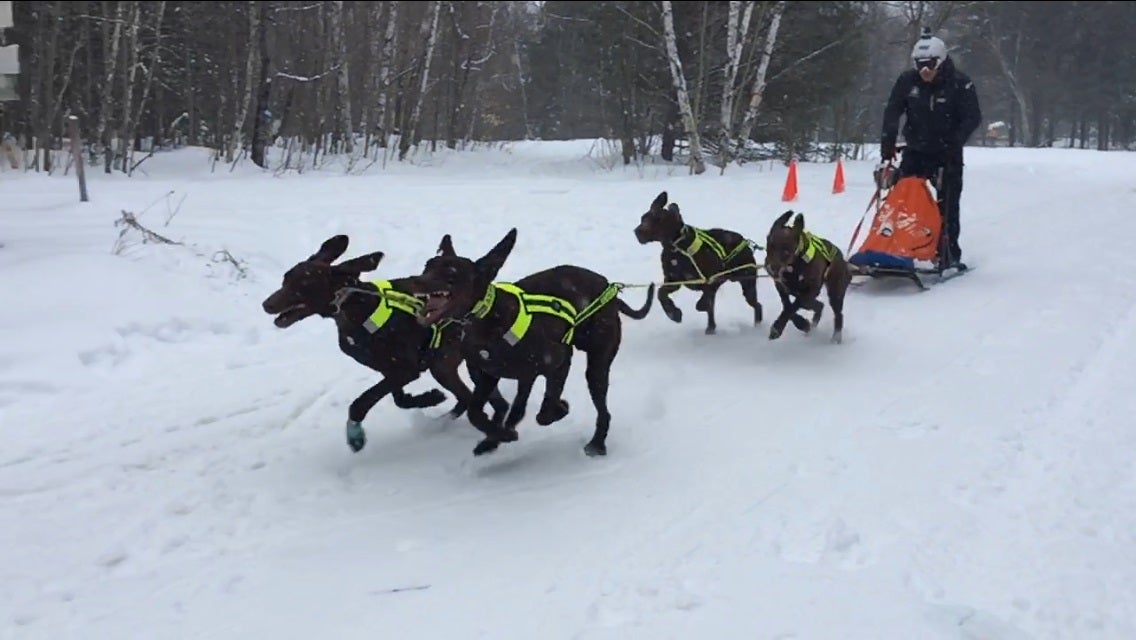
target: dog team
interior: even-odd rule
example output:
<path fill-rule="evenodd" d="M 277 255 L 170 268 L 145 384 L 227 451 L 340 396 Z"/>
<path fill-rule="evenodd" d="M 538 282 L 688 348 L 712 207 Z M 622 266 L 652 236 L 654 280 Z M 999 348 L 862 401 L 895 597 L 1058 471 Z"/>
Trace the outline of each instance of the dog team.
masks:
<path fill-rule="evenodd" d="M 495 280 L 518 239 L 515 227 L 482 257 L 474 259 L 460 255 L 448 233 L 418 276 L 364 282 L 360 275 L 376 270 L 385 254 L 377 252 L 335 263 L 347 250 L 349 237 L 337 234 L 284 274 L 281 287 L 266 298 L 261 306 L 281 329 L 314 315 L 335 320 L 341 351 L 381 375 L 381 380 L 361 393 L 348 408 L 346 439 L 351 450 L 358 453 L 367 443 L 362 423 L 370 410 L 388 394 L 399 409 L 424 408 L 442 404 L 446 397 L 438 388 L 412 396 L 403 389 L 426 371 L 457 400 L 448 415 L 456 419 L 464 413 L 483 436 L 472 452 L 480 456 L 518 439 L 517 426 L 523 421 L 535 380 L 545 378 L 544 393 L 535 420 L 546 426 L 566 418 L 570 406 L 562 396 L 575 349 L 586 354 L 585 379 L 596 414 L 594 433 L 583 449 L 588 456 L 606 455 L 606 441 L 611 419 L 607 399 L 610 370 L 622 343 L 622 317 L 645 319 L 655 296 L 655 283 L 648 285 L 645 304 L 635 310 L 619 297 L 625 286 L 584 267 L 562 264 L 507 283 Z M 633 232 L 640 244 L 659 243 L 664 280 L 658 287 L 657 299 L 667 317 L 677 323 L 683 315 L 670 296 L 683 287 L 701 293 L 695 309 L 706 314 L 706 334 L 715 333 L 715 297 L 725 282 L 737 282 L 752 312 L 755 327 L 764 320 L 757 294 L 757 277 L 762 267 L 773 280 L 782 308 L 772 324 L 768 338 L 778 339 L 789 322 L 805 334 L 818 325 L 825 306 L 820 297 L 823 288 L 833 314 L 832 342 L 842 341 L 844 297 L 853 277 L 838 246 L 805 230 L 804 216 L 790 210 L 777 217 L 767 235 L 764 262 L 759 264 L 753 252 L 762 247 L 731 230 L 689 226 L 665 191 L 657 196 Z M 509 404 L 497 389 L 501 378 L 517 381 L 516 398 Z M 458 374 L 463 362 L 473 384 L 472 391 Z M 802 310 L 813 311 L 808 321 L 797 313 Z"/>

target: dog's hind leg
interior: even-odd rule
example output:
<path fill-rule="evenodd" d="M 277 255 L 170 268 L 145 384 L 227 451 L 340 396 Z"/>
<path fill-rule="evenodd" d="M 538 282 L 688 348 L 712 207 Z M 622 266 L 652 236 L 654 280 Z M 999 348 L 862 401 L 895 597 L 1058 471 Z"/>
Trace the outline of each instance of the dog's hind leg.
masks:
<path fill-rule="evenodd" d="M 754 311 L 754 325 L 756 326 L 761 324 L 763 320 L 763 309 L 761 304 L 758 299 L 757 290 L 757 281 L 756 277 L 741 276 L 744 278 L 738 281 L 743 293 L 744 299 Z"/>
<path fill-rule="evenodd" d="M 840 273 L 829 276 L 826 286 L 827 293 L 833 313 L 834 330 L 831 339 L 833 343 L 840 344 L 842 340 L 842 334 L 844 322 L 843 306 L 846 292 L 851 280 L 851 274 Z"/>
<path fill-rule="evenodd" d="M 607 396 L 609 388 L 610 369 L 618 350 L 618 346 L 613 350 L 597 353 L 588 353 L 585 376 L 591 398 L 597 413 L 594 433 L 592 439 L 585 445 L 584 450 L 587 456 L 602 456 L 607 454 L 606 441 L 609 429 L 611 417 L 607 403 Z"/>

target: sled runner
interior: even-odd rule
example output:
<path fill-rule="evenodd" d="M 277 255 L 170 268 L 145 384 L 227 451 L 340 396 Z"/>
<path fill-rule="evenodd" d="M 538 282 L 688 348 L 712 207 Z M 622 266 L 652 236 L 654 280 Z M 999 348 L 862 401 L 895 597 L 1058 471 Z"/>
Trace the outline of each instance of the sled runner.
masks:
<path fill-rule="evenodd" d="M 949 241 L 940 211 L 937 188 L 933 189 L 930 181 L 922 177 L 912 176 L 898 178 L 898 169 L 889 161 L 878 166 L 874 171 L 876 190 L 853 234 L 847 250 L 849 263 L 853 276 L 905 278 L 912 281 L 922 290 L 927 288 L 922 276 L 936 276 L 939 282 L 968 271 L 947 264 Z M 853 249 L 866 217 L 875 207 L 875 212 L 863 241 L 857 250 Z"/>

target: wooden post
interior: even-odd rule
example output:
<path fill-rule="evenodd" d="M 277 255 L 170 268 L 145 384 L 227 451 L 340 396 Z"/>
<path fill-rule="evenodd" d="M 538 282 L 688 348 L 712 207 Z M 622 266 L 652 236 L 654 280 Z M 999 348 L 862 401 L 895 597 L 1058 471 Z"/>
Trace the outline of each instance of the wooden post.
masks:
<path fill-rule="evenodd" d="M 79 184 L 80 196 L 80 202 L 88 202 L 89 200 L 85 178 L 85 160 L 83 156 L 77 116 L 71 115 L 68 119 L 68 128 L 71 145 L 72 156 Z"/>

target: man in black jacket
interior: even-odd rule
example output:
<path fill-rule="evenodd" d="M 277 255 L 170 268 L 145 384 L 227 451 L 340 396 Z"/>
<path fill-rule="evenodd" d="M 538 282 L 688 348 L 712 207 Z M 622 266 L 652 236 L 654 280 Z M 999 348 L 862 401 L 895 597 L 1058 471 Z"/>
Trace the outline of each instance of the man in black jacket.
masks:
<path fill-rule="evenodd" d="M 895 157 L 900 115 L 907 114 L 903 130 L 906 147 L 899 168 L 899 177 L 915 175 L 930 179 L 936 185 L 940 210 L 949 240 L 948 255 L 939 255 L 940 266 L 966 270 L 966 265 L 961 262 L 959 208 L 963 179 L 963 146 L 980 124 L 982 116 L 974 83 L 966 74 L 956 69 L 942 40 L 931 35 L 930 30 L 924 27 L 922 35 L 913 48 L 911 55 L 914 68 L 903 71 L 895 81 L 884 112 L 881 143 L 881 159 L 887 161 Z"/>

